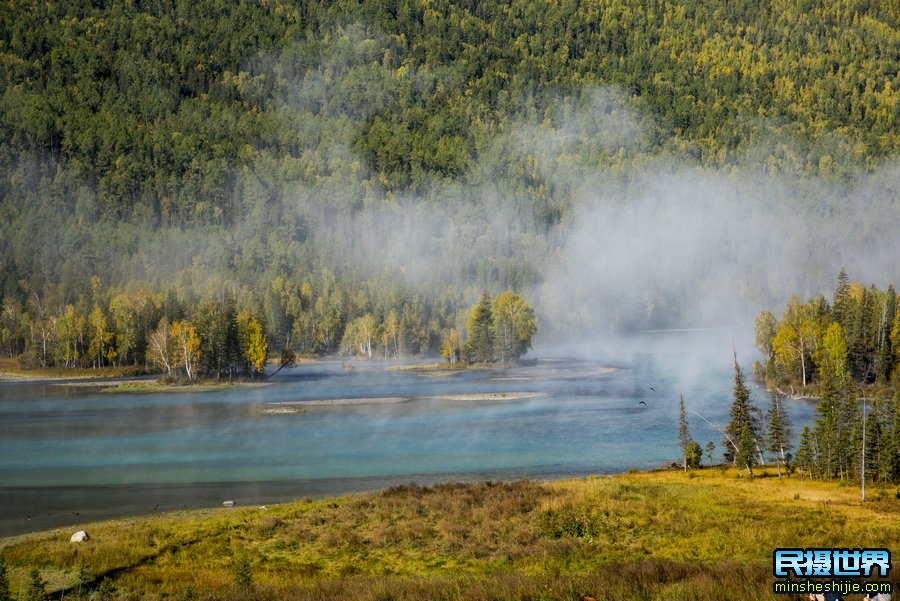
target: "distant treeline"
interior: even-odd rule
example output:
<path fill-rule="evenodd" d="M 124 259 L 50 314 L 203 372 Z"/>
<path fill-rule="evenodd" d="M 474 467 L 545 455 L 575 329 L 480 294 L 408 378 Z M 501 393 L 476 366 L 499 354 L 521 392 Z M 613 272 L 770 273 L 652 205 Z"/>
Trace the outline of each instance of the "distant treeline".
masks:
<path fill-rule="evenodd" d="M 188 308 L 199 298 L 232 297 L 258 314 L 280 346 L 289 336 L 307 352 L 332 352 L 339 344 L 330 313 L 349 321 L 368 311 L 384 322 L 393 308 L 410 351 L 435 348 L 439 331 L 460 321 L 460 306 L 472 304 L 483 289 L 520 291 L 540 280 L 540 262 L 555 252 L 554 230 L 573 217 L 572 205 L 589 169 L 608 168 L 612 177 L 661 155 L 724 171 L 744 162 L 767 172 L 838 181 L 860 170 L 872 170 L 900 149 L 895 81 L 898 50 L 898 16 L 891 1 L 785 2 L 624 2 L 417 2 L 412 0 L 129 2 L 97 3 L 5 0 L 0 11 L 0 300 L 36 315 L 62 317 L 70 304 L 86 319 L 96 302 L 86 284 L 97 274 L 111 290 L 178 290 Z M 393 212 L 403 199 L 425 208 L 451 207 L 438 233 L 446 262 L 425 286 L 395 276 L 417 252 L 377 270 L 348 267 L 346 247 L 358 233 L 335 222 L 378 206 Z M 355 224 L 376 240 L 395 240 L 409 233 L 392 225 Z M 676 311 L 679 303 L 647 298 L 656 311 Z M 521 142 L 547 134 L 547 143 L 535 148 Z M 266 306 L 294 303 L 280 314 Z M 555 146 L 551 161 L 539 154 Z"/>
<path fill-rule="evenodd" d="M 4 301 L 0 315 L 0 354 L 18 358 L 22 367 L 94 367 L 136 365 L 154 366 L 168 375 L 194 379 L 198 374 L 217 377 L 261 372 L 270 354 L 286 350 L 308 356 L 338 353 L 373 358 L 396 358 L 439 353 L 451 361 L 483 362 L 515 360 L 530 348 L 537 329 L 533 308 L 511 291 L 492 299 L 486 293 L 469 312 L 465 328 L 456 325 L 466 314 L 411 298 L 395 306 L 375 304 L 360 291 L 352 295 L 341 289 L 324 273 L 326 287 L 315 290 L 309 281 L 294 285 L 279 279 L 270 285 L 261 299 L 246 291 L 217 300 L 185 301 L 170 290 L 166 295 L 140 288 L 117 292 L 105 290 L 96 276 L 92 281 L 91 295 L 78 304 L 64 304 L 60 310 L 49 310 L 37 293 L 23 305 L 12 299 Z M 465 340 L 458 332 L 469 333 Z"/>

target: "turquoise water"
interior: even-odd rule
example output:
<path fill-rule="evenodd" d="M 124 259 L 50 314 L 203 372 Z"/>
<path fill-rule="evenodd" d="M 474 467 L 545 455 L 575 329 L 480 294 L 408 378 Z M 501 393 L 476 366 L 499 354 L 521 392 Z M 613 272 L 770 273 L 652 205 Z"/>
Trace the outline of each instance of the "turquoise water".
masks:
<path fill-rule="evenodd" d="M 677 352 L 673 354 L 636 355 L 616 363 L 610 358 L 570 360 L 546 357 L 529 366 L 500 371 L 470 371 L 440 378 L 386 370 L 384 365 L 359 362 L 344 370 L 340 362 L 306 365 L 282 372 L 266 387 L 183 393 L 111 394 L 92 388 L 37 384 L 0 384 L 0 535 L 108 516 L 214 504 L 226 499 L 253 504 L 379 488 L 395 483 L 496 478 L 552 478 L 658 467 L 678 459 L 677 422 L 678 394 L 685 394 L 686 404 L 716 424 L 726 423 L 733 377 L 729 356 L 704 362 Z M 412 397 L 404 403 L 310 407 L 300 414 L 264 414 L 270 403 L 362 397 Z M 451 400 L 448 395 L 525 391 L 543 396 L 518 400 Z M 712 439 L 721 453 L 720 433 L 691 414 L 692 434 L 702 445 Z M 797 430 L 810 419 L 812 405 L 788 401 Z M 767 400 L 754 388 L 758 405 Z M 690 376 L 699 364 L 703 377 Z"/>

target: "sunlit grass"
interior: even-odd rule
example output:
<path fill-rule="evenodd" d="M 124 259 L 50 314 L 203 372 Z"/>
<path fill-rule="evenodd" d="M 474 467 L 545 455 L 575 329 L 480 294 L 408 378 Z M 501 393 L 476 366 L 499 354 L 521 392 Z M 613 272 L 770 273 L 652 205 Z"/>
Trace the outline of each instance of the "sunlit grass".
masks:
<path fill-rule="evenodd" d="M 872 488 L 869 502 L 861 502 L 857 488 L 836 483 L 774 477 L 772 473 L 750 480 L 731 470 L 712 468 L 692 472 L 662 471 L 537 484 L 526 482 L 403 486 L 377 493 L 273 506 L 207 510 L 103 522 L 86 526 L 93 539 L 85 544 L 68 543 L 72 528 L 3 540 L 3 554 L 11 567 L 14 592 L 24 586 L 29 570 L 36 565 L 55 589 L 74 587 L 79 566 L 84 564 L 96 582 L 109 575 L 119 592 L 182 595 L 187 588 L 230 598 L 251 598 L 233 587 L 235 556 L 245 553 L 252 565 L 255 598 L 466 599 L 580 599 L 583 594 L 600 599 L 714 599 L 741 583 L 742 598 L 771 599 L 771 552 L 777 547 L 885 547 L 900 551 L 900 491 L 895 487 Z"/>
<path fill-rule="evenodd" d="M 28 369 L 20 368 L 15 358 L 0 358 L 0 378 L 25 379 L 81 379 L 127 377 L 147 374 L 148 370 L 143 366 L 123 366 L 119 367 L 109 366 L 97 368 L 63 368 L 59 367 Z"/>

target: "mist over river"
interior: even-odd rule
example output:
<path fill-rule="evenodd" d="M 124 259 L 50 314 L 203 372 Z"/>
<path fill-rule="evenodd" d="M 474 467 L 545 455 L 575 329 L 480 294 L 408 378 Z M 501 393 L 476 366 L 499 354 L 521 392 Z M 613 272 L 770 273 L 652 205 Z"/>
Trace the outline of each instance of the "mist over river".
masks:
<path fill-rule="evenodd" d="M 653 468 L 678 460 L 678 396 L 683 393 L 687 406 L 721 427 L 727 422 L 733 383 L 731 332 L 647 333 L 599 348 L 536 351 L 533 363 L 510 369 L 428 373 L 390 370 L 381 362 L 319 362 L 281 371 L 267 386 L 227 388 L 204 392 L 110 393 L 93 386 L 17 382 L 0 384 L 0 536 L 64 525 L 74 526 L 99 518 L 214 505 L 233 499 L 240 506 L 382 488 L 396 483 L 494 479 L 547 479 Z M 691 413 L 691 434 L 703 447 L 709 439 L 716 443 L 715 461 L 721 460 L 721 434 Z M 796 435 L 811 418 L 814 403 L 787 400 Z M 747 379 L 758 407 L 766 408 L 767 394 Z M 742 366 L 750 373 L 753 353 L 743 352 Z M 320 401 L 357 398 L 356 404 L 327 404 Z"/>

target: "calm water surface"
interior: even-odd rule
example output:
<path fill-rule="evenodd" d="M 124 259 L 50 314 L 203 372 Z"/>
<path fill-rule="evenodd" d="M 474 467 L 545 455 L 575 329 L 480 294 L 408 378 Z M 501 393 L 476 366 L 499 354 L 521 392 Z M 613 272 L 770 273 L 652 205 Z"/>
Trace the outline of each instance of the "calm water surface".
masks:
<path fill-rule="evenodd" d="M 281 372 L 269 386 L 186 393 L 112 394 L 90 387 L 43 384 L 0 384 L 0 536 L 60 525 L 76 525 L 95 518 L 212 505 L 231 498 L 239 504 L 255 504 L 379 488 L 396 483 L 497 478 L 551 478 L 659 467 L 678 458 L 677 423 L 678 394 L 684 393 L 687 405 L 718 425 L 726 423 L 733 381 L 729 352 L 702 359 L 676 351 L 672 353 L 638 354 L 617 361 L 611 357 L 575 360 L 544 357 L 528 367 L 433 376 L 386 370 L 384 364 L 354 363 L 354 369 L 343 369 L 340 362 L 306 365 Z M 308 407 L 302 414 L 265 414 L 270 403 L 363 397 L 402 397 L 414 399 L 403 403 Z M 491 392 L 543 393 L 538 397 L 519 400 L 452 400 L 447 396 Z M 692 435 L 702 444 L 714 440 L 719 454 L 721 434 L 691 414 Z M 787 400 L 797 430 L 810 420 L 813 405 Z M 753 389 L 758 404 L 765 406 L 766 396 Z"/>

